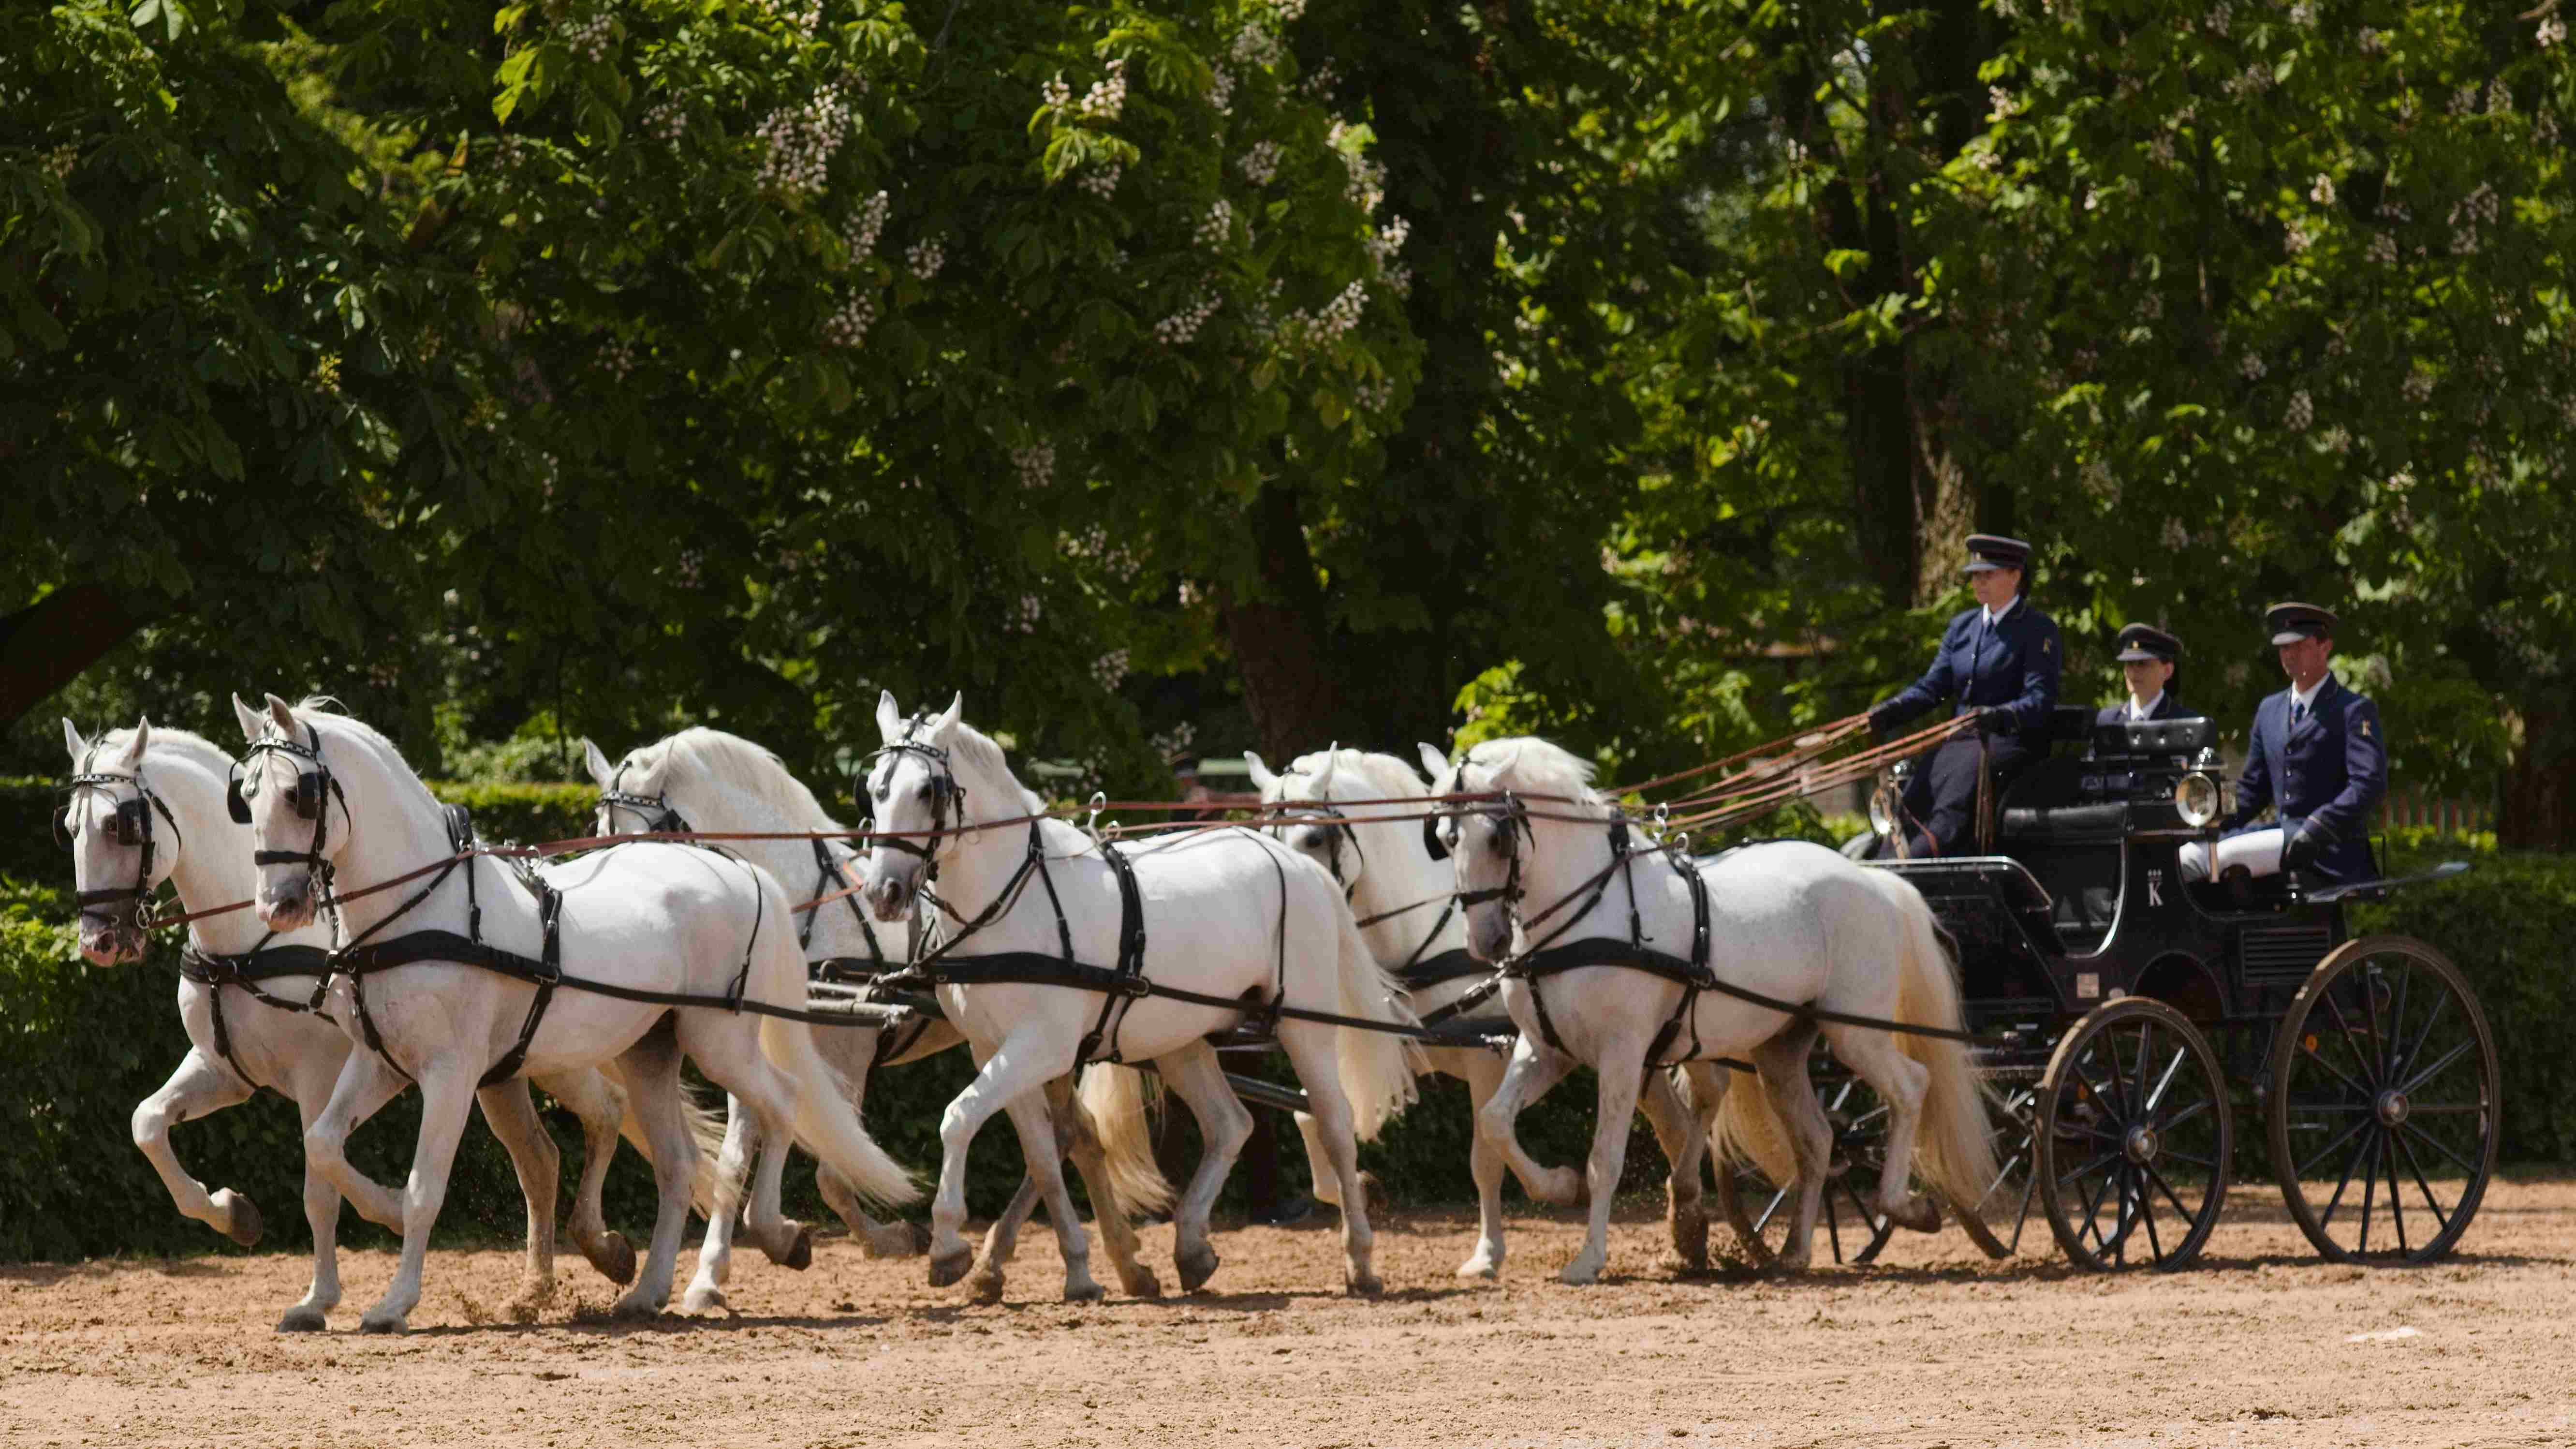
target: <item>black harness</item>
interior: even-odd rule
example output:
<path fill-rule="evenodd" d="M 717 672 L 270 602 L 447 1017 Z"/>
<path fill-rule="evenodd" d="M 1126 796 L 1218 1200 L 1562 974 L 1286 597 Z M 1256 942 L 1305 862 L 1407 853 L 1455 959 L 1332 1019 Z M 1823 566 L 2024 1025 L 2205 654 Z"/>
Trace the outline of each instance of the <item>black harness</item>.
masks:
<path fill-rule="evenodd" d="M 164 801 L 137 772 L 131 774 L 91 769 L 97 748 L 94 744 L 84 757 L 82 770 L 68 781 L 65 803 L 53 815 L 58 844 L 71 845 L 70 806 L 81 790 L 131 784 L 138 793 L 135 799 L 119 801 L 104 829 L 110 843 L 139 850 L 138 871 L 134 885 L 78 891 L 75 898 L 79 914 L 108 918 L 107 912 L 96 908 L 132 903 L 137 927 L 145 926 L 142 908 L 154 890 L 153 870 L 157 845 L 151 817 L 157 812 L 178 841 L 178 852 L 184 852 L 184 835 Z"/>
<path fill-rule="evenodd" d="M 235 987 L 266 1007 L 300 1013 L 312 1011 L 312 1003 L 277 996 L 264 989 L 262 983 L 285 976 L 326 978 L 330 975 L 329 954 L 324 948 L 308 945 L 270 945 L 275 933 L 270 932 L 245 953 L 221 955 L 206 952 L 191 942 L 180 950 L 180 976 L 208 989 L 213 1040 L 216 1050 L 242 1081 L 254 1087 L 264 1085 L 249 1073 L 234 1052 L 223 1003 L 223 988 Z"/>

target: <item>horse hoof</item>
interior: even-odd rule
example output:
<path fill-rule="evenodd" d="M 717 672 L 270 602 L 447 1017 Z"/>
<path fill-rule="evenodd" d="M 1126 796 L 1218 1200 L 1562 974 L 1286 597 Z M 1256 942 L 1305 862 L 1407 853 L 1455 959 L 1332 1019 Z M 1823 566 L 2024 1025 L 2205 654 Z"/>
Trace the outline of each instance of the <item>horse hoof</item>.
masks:
<path fill-rule="evenodd" d="M 950 1253 L 931 1256 L 928 1263 L 928 1282 L 931 1287 L 947 1287 L 961 1280 L 973 1265 L 973 1254 L 971 1249 L 961 1246 Z"/>
<path fill-rule="evenodd" d="M 695 1315 L 724 1312 L 728 1306 L 726 1295 L 720 1288 L 708 1285 L 692 1286 L 684 1297 L 682 1307 L 684 1313 Z"/>
<path fill-rule="evenodd" d="M 932 1241 L 932 1233 L 926 1224 L 914 1222 L 904 1225 L 908 1228 L 912 1245 L 910 1255 L 918 1255 L 928 1252 Z"/>
<path fill-rule="evenodd" d="M 1148 1268 L 1139 1263 L 1132 1271 L 1122 1268 L 1120 1272 L 1122 1287 L 1129 1296 L 1141 1299 L 1155 1299 L 1162 1296 L 1162 1287 L 1156 1275 Z"/>
<path fill-rule="evenodd" d="M 896 1222 L 864 1229 L 859 1236 L 863 1254 L 872 1259 L 899 1259 L 916 1256 L 927 1249 L 928 1233 L 916 1224 Z"/>
<path fill-rule="evenodd" d="M 810 1267 L 812 1260 L 812 1233 L 809 1226 L 799 1224 L 792 1242 L 786 1253 L 773 1261 L 792 1271 L 804 1271 Z"/>
<path fill-rule="evenodd" d="M 1383 1293 L 1383 1283 L 1374 1273 L 1364 1273 L 1351 1276 L 1346 1279 L 1346 1295 L 1358 1297 L 1374 1297 Z"/>
<path fill-rule="evenodd" d="M 586 1259 L 600 1274 L 619 1286 L 630 1285 L 636 1276 L 638 1260 L 632 1245 L 618 1232 L 610 1230 L 595 1239 L 579 1244 Z"/>
<path fill-rule="evenodd" d="M 1005 1276 L 999 1270 L 989 1270 L 975 1275 L 969 1282 L 969 1301 L 986 1306 L 999 1304 L 1003 1299 L 1006 1282 Z M 1072 1293 L 1068 1291 L 1068 1301 L 1073 1297 Z"/>
<path fill-rule="evenodd" d="M 379 1317 L 371 1314 L 362 1318 L 359 1330 L 365 1334 L 401 1334 L 407 1332 L 407 1315 Z"/>
<path fill-rule="evenodd" d="M 225 1237 L 245 1248 L 255 1246 L 263 1236 L 264 1224 L 261 1215 L 251 1200 L 227 1188 L 217 1196 L 227 1200 Z"/>
<path fill-rule="evenodd" d="M 1597 1283 L 1601 1269 L 1597 1266 L 1588 1265 L 1578 1262 L 1567 1265 L 1557 1276 L 1560 1282 L 1572 1286 L 1588 1286 Z"/>
<path fill-rule="evenodd" d="M 1543 1202 L 1554 1206 L 1569 1207 L 1581 1205 L 1585 1196 L 1585 1177 L 1573 1168 L 1556 1168 L 1545 1174 L 1541 1190 L 1536 1194 Z"/>
<path fill-rule="evenodd" d="M 1183 1292 L 1195 1292 L 1211 1278 L 1219 1266 L 1220 1258 L 1211 1247 L 1202 1245 L 1197 1249 L 1176 1254 L 1175 1262 Z"/>
<path fill-rule="evenodd" d="M 1455 1276 L 1462 1279 L 1472 1279 L 1490 1282 L 1496 1280 L 1499 1274 L 1499 1265 L 1497 1261 L 1480 1253 L 1458 1268 Z"/>
<path fill-rule="evenodd" d="M 1686 1271 L 1705 1271 L 1708 1267 L 1708 1224 L 1704 1214 L 1694 1213 L 1675 1216 L 1671 1224 L 1674 1253 L 1680 1267 Z"/>
<path fill-rule="evenodd" d="M 1364 1171 L 1358 1175 L 1363 1191 L 1363 1200 L 1367 1211 L 1373 1218 L 1389 1213 L 1393 1205 L 1391 1194 L 1374 1173 Z"/>
<path fill-rule="evenodd" d="M 642 1299 L 631 1293 L 620 1298 L 612 1308 L 612 1315 L 619 1320 L 628 1321 L 649 1320 L 660 1316 L 663 1306 L 661 1302 Z M 711 1294 L 715 1307 L 723 1306 L 723 1296 L 721 1292 L 715 1292 Z"/>
<path fill-rule="evenodd" d="M 1103 1301 L 1106 1296 L 1106 1289 L 1095 1281 L 1081 1284 L 1068 1284 L 1063 1296 L 1066 1303 L 1095 1303 Z"/>
<path fill-rule="evenodd" d="M 1930 1233 L 1940 1231 L 1942 1216 L 1938 1200 L 1927 1194 L 1917 1194 L 1909 1197 L 1900 1209 L 1889 1211 L 1888 1216 L 1897 1224 L 1915 1232 Z"/>
<path fill-rule="evenodd" d="M 277 1324 L 276 1331 L 280 1333 L 303 1333 L 324 1331 L 327 1327 L 327 1320 L 323 1311 L 312 1306 L 300 1304 L 288 1309 Z"/>

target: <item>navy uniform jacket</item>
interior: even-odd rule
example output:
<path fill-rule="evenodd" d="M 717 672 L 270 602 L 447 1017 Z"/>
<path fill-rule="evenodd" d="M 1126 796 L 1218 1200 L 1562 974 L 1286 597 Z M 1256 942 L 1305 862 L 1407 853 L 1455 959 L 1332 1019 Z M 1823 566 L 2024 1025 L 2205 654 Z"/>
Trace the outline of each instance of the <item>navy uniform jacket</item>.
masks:
<path fill-rule="evenodd" d="M 2266 806 L 2275 807 L 2286 841 L 2301 827 L 2327 832 L 2324 847 L 2308 868 L 2337 881 L 2365 880 L 2376 874 L 2367 844 L 2368 827 L 2387 787 L 2384 740 L 2375 705 L 2328 676 L 2296 731 L 2290 728 L 2291 698 L 2288 689 L 2264 699 L 2257 708 L 2247 761 L 2237 783 L 2237 807 L 2225 822 L 2229 834 L 2243 833 Z"/>
<path fill-rule="evenodd" d="M 2162 694 L 2153 708 L 2145 718 L 2149 721 L 2188 717 L 2179 703 L 2174 691 L 2168 687 Z M 2125 695 L 2119 703 L 2103 707 L 2097 712 L 2096 725 L 2129 723 L 2129 702 Z"/>
<path fill-rule="evenodd" d="M 1954 698 L 1958 714 L 1977 707 L 2008 715 L 2011 730 L 2042 748 L 2058 694 L 2063 651 L 2056 623 L 2024 599 L 1990 631 L 1984 627 L 1982 606 L 1954 616 L 1945 630 L 1940 648 L 1926 674 L 1888 701 L 1887 723 L 1893 727 L 1920 714 L 1945 698 Z"/>

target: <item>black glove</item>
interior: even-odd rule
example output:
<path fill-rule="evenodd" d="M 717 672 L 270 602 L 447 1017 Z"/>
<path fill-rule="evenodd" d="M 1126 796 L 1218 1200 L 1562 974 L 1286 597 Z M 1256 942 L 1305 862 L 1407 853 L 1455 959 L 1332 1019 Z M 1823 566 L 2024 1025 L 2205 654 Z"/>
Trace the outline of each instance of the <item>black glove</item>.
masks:
<path fill-rule="evenodd" d="M 1896 733 L 1898 727 L 1894 719 L 1894 700 L 1885 700 L 1872 705 L 1867 712 L 1868 726 L 1874 738 L 1885 739 Z"/>
<path fill-rule="evenodd" d="M 2304 824 L 2284 842 L 2281 858 L 2281 867 L 2286 872 L 2300 869 L 2314 862 L 2324 851 L 2329 842 L 2325 832 L 2314 824 Z"/>
<path fill-rule="evenodd" d="M 1979 736 L 1991 737 L 2011 734 L 2015 732 L 2013 716 L 2008 711 L 1990 708 L 1980 708 L 1973 713 L 1976 721 L 1975 731 Z"/>

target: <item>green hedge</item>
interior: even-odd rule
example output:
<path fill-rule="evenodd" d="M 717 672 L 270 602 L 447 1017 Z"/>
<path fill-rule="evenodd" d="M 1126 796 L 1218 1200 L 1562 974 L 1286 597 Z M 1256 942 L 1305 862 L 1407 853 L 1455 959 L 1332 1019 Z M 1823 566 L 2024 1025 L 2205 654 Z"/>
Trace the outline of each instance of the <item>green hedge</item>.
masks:
<path fill-rule="evenodd" d="M 2392 871 L 2413 871 L 2445 858 L 2468 858 L 2474 868 L 2464 877 L 2399 892 L 2385 903 L 2358 906 L 2350 919 L 2355 933 L 2386 933 L 2417 937 L 2449 957 L 2472 982 L 2496 1036 L 2502 1075 L 2502 1156 L 2507 1162 L 2564 1164 L 2576 1160 L 2576 1038 L 2576 856 L 2533 853 L 2483 853 L 2442 848 L 2438 842 L 2404 843 L 2390 848 Z"/>

